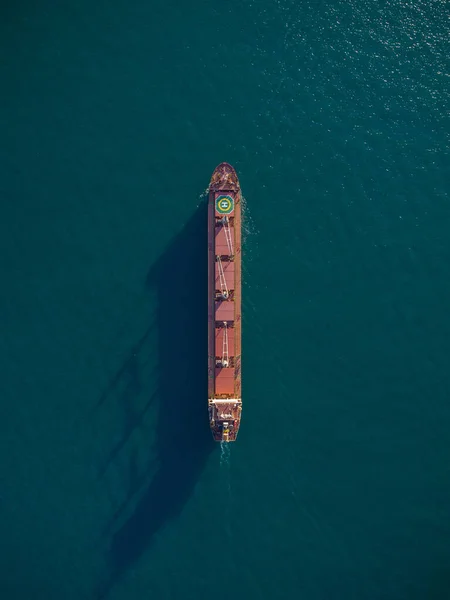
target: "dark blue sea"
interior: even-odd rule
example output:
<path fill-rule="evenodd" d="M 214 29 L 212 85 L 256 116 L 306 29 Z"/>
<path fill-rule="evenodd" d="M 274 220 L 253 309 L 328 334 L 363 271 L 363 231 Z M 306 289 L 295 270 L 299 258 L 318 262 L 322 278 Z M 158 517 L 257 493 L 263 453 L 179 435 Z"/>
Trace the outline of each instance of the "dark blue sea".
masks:
<path fill-rule="evenodd" d="M 0 16 L 0 600 L 445 600 L 450 598 L 450 77 L 448 3 L 442 0 L 245 0 L 176 2 L 172 0 L 51 1 L 3 3 Z M 214 167 L 225 160 L 238 170 L 245 199 L 243 258 L 243 421 L 236 445 L 213 445 L 207 423 L 206 250 L 205 192 Z"/>

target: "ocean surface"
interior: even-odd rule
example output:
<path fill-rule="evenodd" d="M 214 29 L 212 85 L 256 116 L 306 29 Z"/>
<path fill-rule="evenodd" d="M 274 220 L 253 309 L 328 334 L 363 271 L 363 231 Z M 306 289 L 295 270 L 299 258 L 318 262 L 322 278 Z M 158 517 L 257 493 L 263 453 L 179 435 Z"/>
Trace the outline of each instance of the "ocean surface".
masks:
<path fill-rule="evenodd" d="M 45 1 L 2 4 L 0 11 L 0 410 L 0 600 L 226 600 L 444 600 L 450 596 L 450 128 L 449 4 L 440 0 L 245 0 L 176 2 L 172 0 Z M 205 190 L 214 167 L 224 160 L 236 166 L 245 198 L 243 310 L 243 421 L 237 444 L 223 448 L 211 442 L 206 413 L 206 239 Z"/>

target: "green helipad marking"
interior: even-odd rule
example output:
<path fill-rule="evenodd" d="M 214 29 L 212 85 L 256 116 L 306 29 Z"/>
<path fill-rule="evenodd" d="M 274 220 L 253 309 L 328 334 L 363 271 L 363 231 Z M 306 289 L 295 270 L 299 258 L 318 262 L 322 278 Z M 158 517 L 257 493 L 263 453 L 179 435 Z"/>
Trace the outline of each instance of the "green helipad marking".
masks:
<path fill-rule="evenodd" d="M 221 214 L 227 214 L 231 213 L 234 209 L 234 201 L 232 197 L 228 195 L 220 195 L 216 200 L 216 210 Z"/>

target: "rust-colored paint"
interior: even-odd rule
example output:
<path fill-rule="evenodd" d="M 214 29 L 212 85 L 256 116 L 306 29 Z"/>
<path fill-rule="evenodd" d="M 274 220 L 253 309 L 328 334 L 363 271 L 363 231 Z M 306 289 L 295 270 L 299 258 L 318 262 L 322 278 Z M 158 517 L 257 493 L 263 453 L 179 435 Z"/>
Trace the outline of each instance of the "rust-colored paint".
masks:
<path fill-rule="evenodd" d="M 215 341 L 215 345 L 216 351 L 222 352 L 224 347 L 224 343 L 225 331 L 223 327 L 219 328 L 216 328 L 215 333 L 216 338 Z M 235 343 L 234 345 L 235 333 L 234 328 L 227 327 L 228 352 L 229 356 L 234 357 L 235 353 Z"/>
<path fill-rule="evenodd" d="M 223 273 L 228 291 L 234 290 L 235 284 L 235 266 L 234 261 L 226 261 L 222 260 L 221 262 L 223 270 Z M 215 284 L 216 290 L 221 290 L 221 284 L 219 264 L 217 261 L 215 264 Z"/>
<path fill-rule="evenodd" d="M 235 317 L 235 309 L 233 301 L 230 300 L 226 301 L 219 301 L 215 303 L 215 321 L 233 321 Z"/>
<path fill-rule="evenodd" d="M 215 249 L 216 255 L 222 256 L 223 255 L 227 255 L 229 252 L 229 243 L 226 236 L 224 228 L 219 226 L 220 227 L 216 227 L 215 245 Z M 230 226 L 229 228 L 231 239 L 234 239 L 234 226 Z"/>
<path fill-rule="evenodd" d="M 215 373 L 215 391 L 217 395 L 226 394 L 234 394 L 234 368 L 216 368 Z"/>
<path fill-rule="evenodd" d="M 215 170 L 210 181 L 208 201 L 208 399 L 211 430 L 215 441 L 235 441 L 239 430 L 242 406 L 241 393 L 241 238 L 241 217 L 242 201 L 239 181 L 235 170 L 227 163 L 222 163 Z M 218 255 L 220 259 L 229 296 L 226 300 L 216 298 L 217 292 L 223 292 L 223 284 L 219 276 Z M 224 344 L 225 329 L 224 322 L 226 322 L 228 345 Z"/>

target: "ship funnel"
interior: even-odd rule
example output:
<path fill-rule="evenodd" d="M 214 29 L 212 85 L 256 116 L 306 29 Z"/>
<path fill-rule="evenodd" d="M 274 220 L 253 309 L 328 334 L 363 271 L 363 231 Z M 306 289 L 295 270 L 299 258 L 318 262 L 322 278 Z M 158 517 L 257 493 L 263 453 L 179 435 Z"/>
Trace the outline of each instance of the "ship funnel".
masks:
<path fill-rule="evenodd" d="M 223 424 L 222 431 L 222 441 L 229 441 L 229 426 L 228 422 L 224 422 Z"/>

